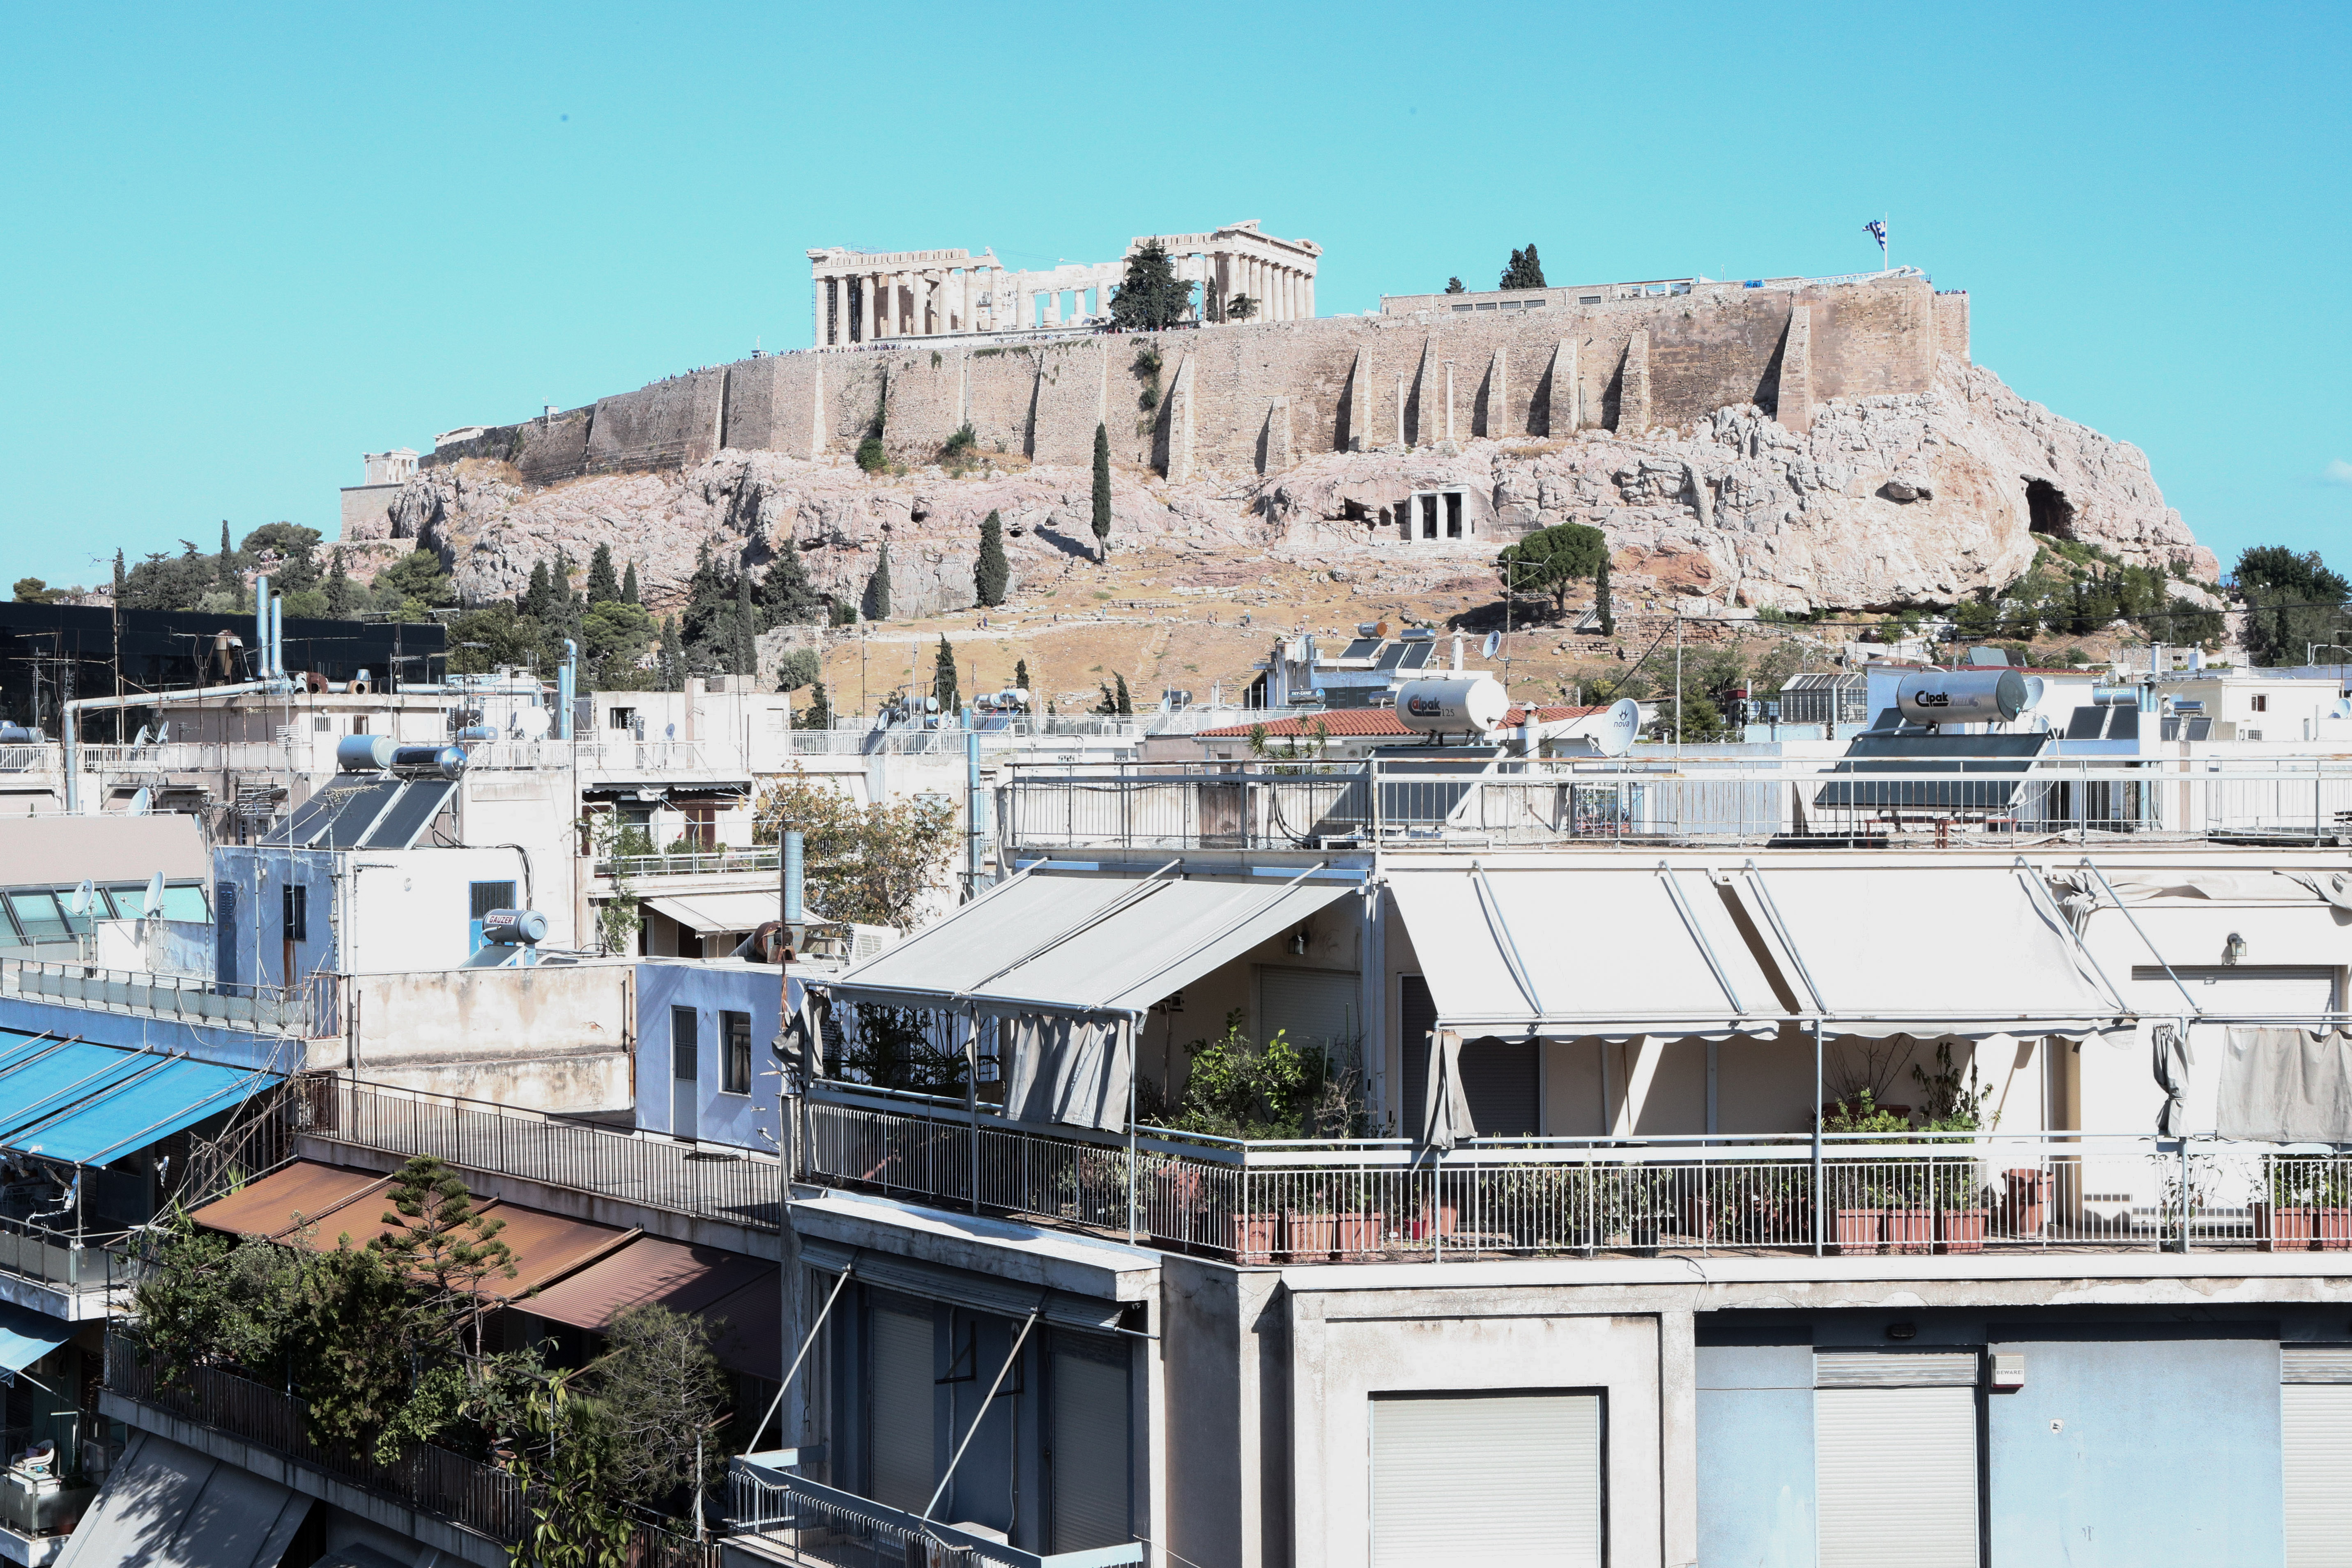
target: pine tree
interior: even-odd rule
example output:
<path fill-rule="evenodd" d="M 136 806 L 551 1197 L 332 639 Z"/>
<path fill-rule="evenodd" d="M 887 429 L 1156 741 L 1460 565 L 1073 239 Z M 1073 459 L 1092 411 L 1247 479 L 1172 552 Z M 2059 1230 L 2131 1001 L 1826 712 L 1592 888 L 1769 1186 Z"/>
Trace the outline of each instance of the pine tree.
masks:
<path fill-rule="evenodd" d="M 1115 674 L 1116 686 L 1115 710 L 1118 716 L 1132 716 L 1133 709 L 1129 689 L 1123 674 Z"/>
<path fill-rule="evenodd" d="M 826 600 L 809 582 L 799 547 L 788 534 L 760 587 L 761 630 L 779 625 L 816 624 L 826 619 Z"/>
<path fill-rule="evenodd" d="M 834 721 L 828 692 L 821 682 L 812 686 L 813 694 L 808 703 L 793 719 L 793 728 L 811 731 L 830 730 Z"/>
<path fill-rule="evenodd" d="M 877 565 L 866 585 L 861 611 L 866 620 L 887 620 L 891 612 L 890 601 L 891 590 L 888 551 L 886 545 L 881 548 Z"/>
<path fill-rule="evenodd" d="M 346 572 L 343 552 L 339 549 L 331 552 L 330 571 L 325 585 L 329 616 L 335 618 L 349 618 L 356 606 L 356 592 Z"/>
<path fill-rule="evenodd" d="M 1108 307 L 1115 324 L 1129 330 L 1159 330 L 1176 324 L 1191 313 L 1192 285 L 1177 278 L 1173 260 L 1159 239 L 1148 240 L 1128 258 L 1123 282 L 1112 289 Z"/>
<path fill-rule="evenodd" d="M 1615 626 L 1611 593 L 1610 564 L 1605 551 L 1595 572 L 1595 605 L 1601 634 L 1605 637 L 1613 636 Z"/>
<path fill-rule="evenodd" d="M 1098 551 L 1102 556 L 1107 556 L 1112 518 L 1109 449 L 1106 426 L 1098 422 L 1095 438 L 1093 464 L 1092 530 L 1098 542 Z"/>
<path fill-rule="evenodd" d="M 992 509 L 982 525 L 980 548 L 975 568 L 975 584 L 977 603 L 983 607 L 997 607 L 1004 602 L 1009 581 L 1009 563 L 1003 544 L 1001 513 Z"/>
<path fill-rule="evenodd" d="M 127 576 L 123 552 L 119 547 L 114 557 L 112 581 L 112 598 L 117 606 L 121 605 L 127 580 Z"/>
<path fill-rule="evenodd" d="M 939 710 L 943 716 L 955 713 L 960 709 L 960 694 L 957 668 L 952 647 L 943 634 L 936 655 L 932 695 L 938 700 Z"/>
<path fill-rule="evenodd" d="M 593 554 L 590 567 L 586 593 L 588 604 L 592 605 L 618 601 L 621 597 L 621 587 L 615 574 L 609 545 L 600 542 Z"/>
<path fill-rule="evenodd" d="M 633 559 L 627 567 L 622 583 L 621 598 L 623 603 L 633 605 L 641 604 L 636 563 Z"/>
<path fill-rule="evenodd" d="M 1466 291 L 1465 287 L 1459 277 L 1449 277 L 1444 292 L 1449 294 L 1459 294 Z"/>
<path fill-rule="evenodd" d="M 1024 658 L 1016 660 L 1016 671 L 1013 684 L 1016 688 L 1024 691 L 1030 689 L 1030 676 Z"/>

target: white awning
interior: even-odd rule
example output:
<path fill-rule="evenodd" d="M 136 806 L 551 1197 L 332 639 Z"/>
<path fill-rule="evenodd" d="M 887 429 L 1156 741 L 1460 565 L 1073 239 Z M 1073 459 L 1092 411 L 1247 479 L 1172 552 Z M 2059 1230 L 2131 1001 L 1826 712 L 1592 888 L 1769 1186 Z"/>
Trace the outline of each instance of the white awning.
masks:
<path fill-rule="evenodd" d="M 747 889 L 654 897 L 643 900 L 649 908 L 701 934 L 752 931 L 765 922 L 782 919 L 781 897 L 772 890 Z"/>
<path fill-rule="evenodd" d="M 1360 888 L 1358 881 L 1307 878 L 1286 868 L 1247 878 L 1035 872 L 1010 880 L 877 957 L 853 968 L 827 987 L 835 1000 L 937 1007 L 967 1002 L 989 1016 L 1133 1014 Z"/>
<path fill-rule="evenodd" d="M 1836 1035 L 1986 1037 L 1992 1035 L 2083 1037 L 2116 1026 L 2132 1011 L 2100 971 L 2034 872 L 2014 865 L 1886 866 L 1859 859 L 1853 865 L 1773 867 L 1731 876 L 1776 962 L 1808 1010 L 1819 1010 Z"/>
<path fill-rule="evenodd" d="M 130 1445 L 57 1559 L 60 1568 L 272 1568 L 285 1556 L 311 1504 L 310 1499 L 255 1473 L 150 1433 L 134 1432 Z"/>
<path fill-rule="evenodd" d="M 1570 864 L 1486 868 L 1450 857 L 1446 862 L 1392 868 L 1389 881 L 1444 1028 L 1468 1037 L 1622 1038 L 1643 1035 L 1721 1038 L 1739 1035 L 1772 1036 L 1790 1011 L 1747 943 L 1717 887 L 1696 868 L 1675 873 L 1622 866 L 1581 868 Z"/>

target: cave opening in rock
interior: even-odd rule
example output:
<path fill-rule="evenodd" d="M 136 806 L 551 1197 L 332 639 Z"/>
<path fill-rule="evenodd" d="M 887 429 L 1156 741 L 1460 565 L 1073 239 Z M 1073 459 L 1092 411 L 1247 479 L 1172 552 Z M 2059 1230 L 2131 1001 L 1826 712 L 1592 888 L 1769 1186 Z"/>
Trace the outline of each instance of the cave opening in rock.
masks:
<path fill-rule="evenodd" d="M 2069 541 L 2074 539 L 2074 510 L 2063 492 L 2044 479 L 2028 479 L 2026 489 L 2030 532 Z"/>

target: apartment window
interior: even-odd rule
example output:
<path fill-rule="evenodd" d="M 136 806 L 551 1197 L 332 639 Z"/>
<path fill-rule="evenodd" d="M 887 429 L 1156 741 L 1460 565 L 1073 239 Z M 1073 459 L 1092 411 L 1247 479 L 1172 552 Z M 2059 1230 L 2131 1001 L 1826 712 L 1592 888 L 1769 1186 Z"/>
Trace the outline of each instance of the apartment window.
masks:
<path fill-rule="evenodd" d="M 608 728 L 625 731 L 632 730 L 637 713 L 634 708 L 615 706 L 608 709 Z"/>
<path fill-rule="evenodd" d="M 2249 702 L 2250 710 L 2255 712 L 2267 712 L 2267 694 L 2258 693 L 2250 696 Z"/>
<path fill-rule="evenodd" d="M 332 721 L 330 716 L 320 715 L 313 718 L 313 731 L 317 733 L 327 733 L 331 731 Z"/>
<path fill-rule="evenodd" d="M 724 1048 L 721 1091 L 732 1094 L 749 1095 L 751 1088 L 751 1024 L 749 1013 L 726 1011 L 719 1014 Z"/>
<path fill-rule="evenodd" d="M 282 934 L 285 941 L 290 942 L 307 941 L 307 889 L 300 886 L 288 886 L 282 889 Z"/>
<path fill-rule="evenodd" d="M 1589 1391 L 1514 1391 L 1377 1394 L 1370 1399 L 1371 1562 L 1373 1568 L 1414 1568 L 1443 1562 L 1516 1562 L 1534 1560 L 1531 1543 L 1542 1542 L 1541 1560 L 1566 1565 L 1600 1565 L 1604 1560 L 1601 1394 Z"/>
<path fill-rule="evenodd" d="M 1052 1333 L 1047 1371 L 1052 1550 L 1056 1554 L 1121 1545 L 1132 1539 L 1129 1353 L 1125 1343 L 1095 1335 L 1055 1329 Z"/>
<path fill-rule="evenodd" d="M 717 848 L 716 820 L 718 806 L 712 803 L 686 804 L 682 808 L 684 819 L 682 837 L 693 847 L 699 850 L 709 850 Z"/>
<path fill-rule="evenodd" d="M 2341 1560 L 2341 1546 L 2352 1526 L 2351 1495 L 2339 1483 L 2346 1465 L 2352 1460 L 2352 1345 L 2283 1345 L 2281 1402 L 2284 1509 L 2285 1562 L 2289 1568 L 2314 1567 Z"/>

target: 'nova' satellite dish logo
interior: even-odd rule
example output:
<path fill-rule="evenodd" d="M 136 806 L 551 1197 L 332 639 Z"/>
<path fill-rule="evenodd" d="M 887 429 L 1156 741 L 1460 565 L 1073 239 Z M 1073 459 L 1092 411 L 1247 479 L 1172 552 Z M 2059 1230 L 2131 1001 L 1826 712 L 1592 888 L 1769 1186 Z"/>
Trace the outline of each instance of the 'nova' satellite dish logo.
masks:
<path fill-rule="evenodd" d="M 1438 699 L 1424 695 L 1413 695 L 1407 700 L 1407 710 L 1412 715 L 1418 717 L 1440 717 L 1445 711 L 1443 702 Z"/>

